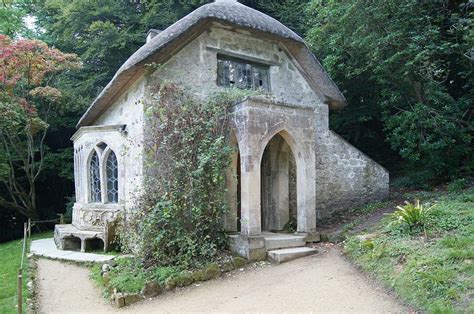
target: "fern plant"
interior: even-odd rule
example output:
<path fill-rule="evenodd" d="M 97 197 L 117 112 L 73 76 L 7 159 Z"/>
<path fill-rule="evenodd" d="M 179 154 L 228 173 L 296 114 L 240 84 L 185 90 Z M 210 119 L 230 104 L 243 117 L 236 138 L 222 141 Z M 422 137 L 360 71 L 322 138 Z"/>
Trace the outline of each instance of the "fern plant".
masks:
<path fill-rule="evenodd" d="M 422 227 L 425 223 L 429 213 L 435 205 L 430 207 L 426 207 L 421 204 L 419 200 L 416 200 L 414 204 L 408 202 L 403 206 L 397 206 L 397 210 L 391 215 L 400 223 L 403 223 L 409 226 L 410 230 L 417 227 Z"/>

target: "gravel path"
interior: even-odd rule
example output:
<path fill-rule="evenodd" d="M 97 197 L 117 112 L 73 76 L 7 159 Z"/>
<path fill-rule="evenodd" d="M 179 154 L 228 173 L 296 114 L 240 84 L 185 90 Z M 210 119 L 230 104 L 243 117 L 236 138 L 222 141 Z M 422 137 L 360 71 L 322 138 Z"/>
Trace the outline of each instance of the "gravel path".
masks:
<path fill-rule="evenodd" d="M 101 292 L 88 277 L 89 269 L 74 265 L 43 259 L 38 260 L 39 309 L 41 313 L 108 313 L 112 312 L 135 313 L 186 312 L 330 312 L 397 313 L 409 311 L 381 288 L 373 285 L 348 262 L 342 257 L 337 249 L 331 247 L 325 252 L 276 266 L 267 266 L 233 272 L 219 279 L 180 289 L 175 292 L 164 294 L 154 299 L 147 300 L 122 309 L 116 309 L 101 297 Z"/>

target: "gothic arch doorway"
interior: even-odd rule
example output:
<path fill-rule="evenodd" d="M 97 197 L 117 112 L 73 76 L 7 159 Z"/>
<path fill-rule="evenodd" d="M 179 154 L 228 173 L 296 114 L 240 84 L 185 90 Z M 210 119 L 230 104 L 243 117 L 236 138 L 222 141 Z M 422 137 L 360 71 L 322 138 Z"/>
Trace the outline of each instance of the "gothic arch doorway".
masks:
<path fill-rule="evenodd" d="M 261 180 L 261 231 L 295 231 L 297 218 L 297 174 L 294 153 L 285 139 L 279 132 L 272 137 L 265 147 L 260 164 Z"/>

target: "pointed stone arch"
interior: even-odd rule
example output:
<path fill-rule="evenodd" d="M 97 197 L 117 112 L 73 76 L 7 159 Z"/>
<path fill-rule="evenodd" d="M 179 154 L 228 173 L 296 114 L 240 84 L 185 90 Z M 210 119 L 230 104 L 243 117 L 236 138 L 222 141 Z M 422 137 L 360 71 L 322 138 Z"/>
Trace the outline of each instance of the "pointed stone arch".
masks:
<path fill-rule="evenodd" d="M 100 156 L 100 152 L 94 147 L 89 154 L 86 165 L 87 169 L 86 171 L 87 175 L 87 189 L 88 199 L 90 203 L 102 203 L 102 179 L 101 168 L 102 164 Z"/>
<path fill-rule="evenodd" d="M 310 234 L 316 231 L 315 163 L 314 136 L 315 118 L 313 109 L 296 105 L 276 103 L 264 98 L 250 98 L 234 107 L 233 127 L 240 148 L 241 184 L 241 226 L 240 235 L 244 238 L 260 236 L 262 231 L 261 188 L 262 179 L 261 174 L 261 164 L 263 155 L 268 143 L 277 135 L 281 137 L 293 153 L 296 165 L 297 207 L 297 233 Z"/>
<path fill-rule="evenodd" d="M 273 135 L 264 148 L 260 163 L 261 183 L 261 227 L 262 231 L 289 231 L 294 219 L 296 223 L 297 208 L 290 209 L 290 196 L 297 194 L 296 184 L 291 185 L 296 191 L 290 190 L 290 184 L 295 178 L 297 165 L 296 165 L 294 153 L 290 146 L 280 132 Z"/>
<path fill-rule="evenodd" d="M 110 203 L 119 203 L 119 168 L 120 170 L 119 163 L 117 156 L 113 150 L 109 146 L 104 153 L 102 170 L 104 183 L 103 184 L 105 192 L 104 197 L 105 202 Z"/>

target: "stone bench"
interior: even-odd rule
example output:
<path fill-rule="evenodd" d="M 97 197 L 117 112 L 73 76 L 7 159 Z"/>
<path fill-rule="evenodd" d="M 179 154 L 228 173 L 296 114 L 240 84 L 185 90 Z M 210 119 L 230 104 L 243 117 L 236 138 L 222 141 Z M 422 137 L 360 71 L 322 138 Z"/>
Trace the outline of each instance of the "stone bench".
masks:
<path fill-rule="evenodd" d="M 55 225 L 54 238 L 55 243 L 58 249 L 63 250 L 79 250 L 83 252 L 99 247 L 102 245 L 104 252 L 107 252 L 109 248 L 110 242 L 115 237 L 112 233 L 112 224 L 106 224 L 102 231 L 92 230 L 80 229 L 71 224 L 63 224 L 61 225 Z"/>

